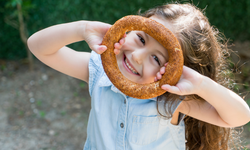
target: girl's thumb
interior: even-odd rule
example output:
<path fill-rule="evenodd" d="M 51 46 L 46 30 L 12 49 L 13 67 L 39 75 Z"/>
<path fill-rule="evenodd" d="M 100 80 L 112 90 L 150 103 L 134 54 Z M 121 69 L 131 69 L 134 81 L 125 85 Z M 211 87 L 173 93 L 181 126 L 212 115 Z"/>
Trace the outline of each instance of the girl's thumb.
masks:
<path fill-rule="evenodd" d="M 180 90 L 175 86 L 171 86 L 167 84 L 161 86 L 162 89 L 174 94 L 180 95 Z"/>
<path fill-rule="evenodd" d="M 101 54 L 108 48 L 106 46 L 102 45 L 94 45 L 92 48 L 92 50 L 99 54 Z"/>

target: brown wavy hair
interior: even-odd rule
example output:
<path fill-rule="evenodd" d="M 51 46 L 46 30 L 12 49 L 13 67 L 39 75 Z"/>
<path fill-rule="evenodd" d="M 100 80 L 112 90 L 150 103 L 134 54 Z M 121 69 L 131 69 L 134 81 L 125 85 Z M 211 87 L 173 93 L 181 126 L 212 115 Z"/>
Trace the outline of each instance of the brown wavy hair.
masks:
<path fill-rule="evenodd" d="M 210 25 L 208 18 L 204 15 L 202 10 L 191 4 L 183 4 L 174 3 L 156 7 L 147 11 L 141 15 L 148 18 L 154 15 L 163 19 L 170 21 L 174 28 L 174 33 L 181 45 L 184 57 L 184 65 L 189 67 L 210 78 L 220 84 L 231 89 L 232 81 L 228 76 L 230 75 L 230 71 L 227 67 L 227 58 L 229 55 L 229 51 L 227 47 L 227 43 L 224 37 L 217 29 Z M 232 133 L 235 129 L 220 127 L 192 118 L 186 115 L 184 119 L 185 125 L 186 145 L 186 149 L 191 150 L 225 150 L 229 149 L 233 138 Z M 171 115 L 167 117 L 172 117 L 171 107 L 180 99 L 180 96 L 166 92 L 163 96 L 164 104 L 169 108 L 165 107 L 165 112 Z M 197 95 L 187 95 L 184 100 L 193 99 L 200 101 L 205 101 Z M 158 102 L 163 98 L 158 98 Z"/>

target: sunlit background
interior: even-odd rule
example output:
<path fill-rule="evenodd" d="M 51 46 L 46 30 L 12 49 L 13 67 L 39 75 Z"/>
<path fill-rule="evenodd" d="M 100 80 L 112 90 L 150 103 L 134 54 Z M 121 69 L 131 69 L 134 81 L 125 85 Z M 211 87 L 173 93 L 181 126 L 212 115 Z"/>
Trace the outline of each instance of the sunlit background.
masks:
<path fill-rule="evenodd" d="M 35 32 L 50 26 L 57 24 L 81 20 L 85 20 L 100 21 L 112 24 L 121 17 L 133 14 L 137 14 L 139 10 L 144 11 L 155 6 L 161 5 L 172 1 L 162 0 L 66 0 L 61 1 L 49 0 L 1 0 L 0 3 L 0 150 L 13 150 L 11 149 L 34 150 L 69 150 L 82 149 L 86 138 L 86 130 L 90 105 L 90 98 L 88 92 L 88 87 L 85 83 L 62 74 L 44 65 L 34 57 L 28 53 L 26 43 L 27 38 Z M 178 1 L 184 3 L 190 2 L 202 9 L 212 25 L 219 29 L 223 35 L 224 34 L 228 41 L 229 47 L 233 52 L 229 58 L 233 62 L 229 65 L 235 74 L 232 75 L 236 82 L 233 90 L 238 93 L 250 104 L 250 39 L 250 0 L 217 0 L 215 1 L 207 0 Z M 246 124 L 242 133 L 242 144 L 250 149 L 250 124 Z M 80 51 L 90 51 L 86 43 L 82 42 L 69 45 L 73 49 Z"/>

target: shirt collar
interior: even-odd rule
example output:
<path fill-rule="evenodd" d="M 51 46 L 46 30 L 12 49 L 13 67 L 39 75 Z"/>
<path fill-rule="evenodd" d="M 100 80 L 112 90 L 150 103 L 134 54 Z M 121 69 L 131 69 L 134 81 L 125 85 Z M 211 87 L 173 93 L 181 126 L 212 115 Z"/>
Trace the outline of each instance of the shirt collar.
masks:
<path fill-rule="evenodd" d="M 104 72 L 99 81 L 99 82 L 98 86 L 101 87 L 107 87 L 111 86 L 111 90 L 116 93 L 120 93 L 121 94 L 128 98 L 128 96 L 127 96 L 120 91 L 120 90 L 115 87 L 109 79 L 105 72 Z M 157 97 L 155 97 L 153 98 L 148 99 L 151 100 L 157 101 Z"/>

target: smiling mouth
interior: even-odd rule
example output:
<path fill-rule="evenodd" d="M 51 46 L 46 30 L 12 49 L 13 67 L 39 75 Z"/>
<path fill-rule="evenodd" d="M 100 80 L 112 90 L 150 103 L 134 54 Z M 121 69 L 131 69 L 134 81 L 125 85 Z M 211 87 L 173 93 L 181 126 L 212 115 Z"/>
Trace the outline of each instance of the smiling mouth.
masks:
<path fill-rule="evenodd" d="M 124 54 L 124 60 L 126 68 L 132 73 L 136 75 L 141 75 L 131 66 L 133 65 L 130 65 L 129 61 Z"/>

